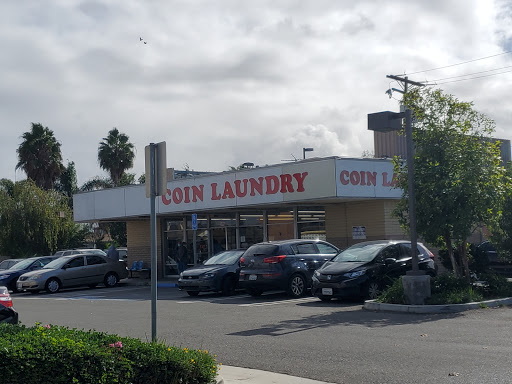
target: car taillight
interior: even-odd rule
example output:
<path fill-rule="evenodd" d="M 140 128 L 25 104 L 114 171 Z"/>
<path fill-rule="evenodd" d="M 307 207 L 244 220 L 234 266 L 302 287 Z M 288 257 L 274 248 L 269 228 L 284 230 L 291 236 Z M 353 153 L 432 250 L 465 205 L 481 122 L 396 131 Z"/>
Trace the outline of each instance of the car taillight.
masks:
<path fill-rule="evenodd" d="M 270 264 L 274 263 L 278 263 L 282 261 L 286 256 L 287 255 L 279 255 L 281 256 L 276 256 L 265 258 L 263 260 L 264 263 L 268 263 Z"/>
<path fill-rule="evenodd" d="M 240 259 L 240 264 L 245 264 L 245 259 L 246 258 L 242 257 Z"/>
<path fill-rule="evenodd" d="M 435 259 L 435 255 L 429 250 L 427 250 L 429 257 L 433 260 Z"/>
<path fill-rule="evenodd" d="M 12 307 L 13 305 L 12 300 L 9 294 L 0 294 L 0 304 L 4 305 L 6 307 Z"/>

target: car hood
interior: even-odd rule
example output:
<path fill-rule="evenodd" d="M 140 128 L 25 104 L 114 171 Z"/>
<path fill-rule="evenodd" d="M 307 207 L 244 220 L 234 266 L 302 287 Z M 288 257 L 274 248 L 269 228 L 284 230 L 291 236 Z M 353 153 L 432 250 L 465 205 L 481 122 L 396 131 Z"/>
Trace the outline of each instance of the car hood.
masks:
<path fill-rule="evenodd" d="M 369 263 L 365 262 L 335 262 L 327 261 L 318 271 L 324 274 L 341 274 L 361 269 L 361 267 L 365 266 Z"/>
<path fill-rule="evenodd" d="M 9 276 L 17 274 L 20 275 L 26 272 L 23 270 L 1 270 L 0 272 L 0 276 L 4 276 L 7 275 Z"/>
<path fill-rule="evenodd" d="M 49 275 L 53 274 L 58 270 L 54 269 L 40 269 L 38 270 L 32 271 L 24 273 L 23 274 L 24 277 L 28 277 L 36 275 Z"/>
<path fill-rule="evenodd" d="M 229 266 L 223 265 L 199 265 L 201 266 L 193 267 L 188 269 L 183 272 L 183 276 L 198 276 L 202 274 L 207 273 L 216 272 L 224 269 L 228 267 Z"/>

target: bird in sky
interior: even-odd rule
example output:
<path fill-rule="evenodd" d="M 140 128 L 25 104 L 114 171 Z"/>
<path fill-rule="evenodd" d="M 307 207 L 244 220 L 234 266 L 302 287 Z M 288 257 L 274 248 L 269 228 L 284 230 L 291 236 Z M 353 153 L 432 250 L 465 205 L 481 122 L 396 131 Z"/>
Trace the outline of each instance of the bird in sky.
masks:
<path fill-rule="evenodd" d="M 147 42 L 142 39 L 144 38 L 140 37 L 139 36 L 139 41 L 145 43 L 143 44 L 147 44 Z"/>

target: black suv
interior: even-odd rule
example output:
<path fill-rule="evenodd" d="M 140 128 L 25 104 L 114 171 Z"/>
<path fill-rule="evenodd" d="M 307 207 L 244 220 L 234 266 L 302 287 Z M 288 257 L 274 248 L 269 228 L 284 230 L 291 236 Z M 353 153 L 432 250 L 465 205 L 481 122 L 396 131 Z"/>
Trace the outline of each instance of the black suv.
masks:
<path fill-rule="evenodd" d="M 241 271 L 239 277 L 239 288 L 244 288 L 251 296 L 260 296 L 264 291 L 273 290 L 283 290 L 293 297 L 299 297 L 305 294 L 307 288 L 311 286 L 311 279 L 314 271 L 336 255 L 340 251 L 337 247 L 327 242 L 319 240 L 293 239 L 271 242 L 263 242 L 250 246 L 240 260 Z"/>

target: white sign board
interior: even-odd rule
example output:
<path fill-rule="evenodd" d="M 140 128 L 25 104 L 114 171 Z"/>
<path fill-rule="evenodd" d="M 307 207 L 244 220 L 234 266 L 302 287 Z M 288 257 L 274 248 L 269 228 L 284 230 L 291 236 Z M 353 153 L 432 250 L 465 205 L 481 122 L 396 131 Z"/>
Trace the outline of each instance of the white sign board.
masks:
<path fill-rule="evenodd" d="M 366 230 L 365 226 L 353 226 L 352 229 L 352 238 L 355 239 L 366 239 Z"/>

